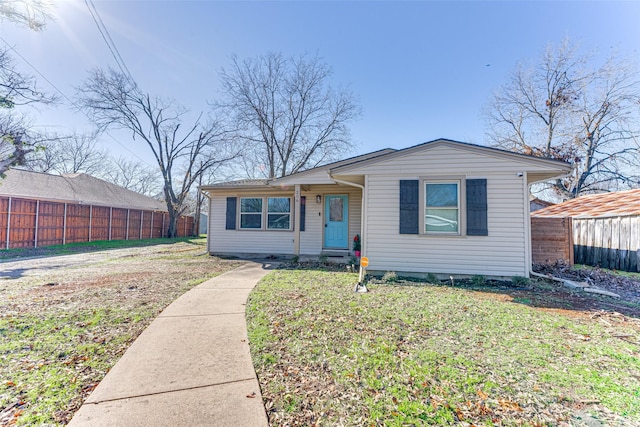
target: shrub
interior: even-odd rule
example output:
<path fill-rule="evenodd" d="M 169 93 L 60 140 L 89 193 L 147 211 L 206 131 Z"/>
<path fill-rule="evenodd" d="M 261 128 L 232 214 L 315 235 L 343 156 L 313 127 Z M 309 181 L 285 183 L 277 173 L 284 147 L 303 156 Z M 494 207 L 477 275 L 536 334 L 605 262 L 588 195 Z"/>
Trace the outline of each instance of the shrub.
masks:
<path fill-rule="evenodd" d="M 388 271 L 383 275 L 382 280 L 386 282 L 393 283 L 398 281 L 398 277 L 396 273 L 392 271 Z"/>
<path fill-rule="evenodd" d="M 439 281 L 436 275 L 432 273 L 427 273 L 425 280 L 429 283 L 434 284 L 438 282 L 440 282 Z"/>
<path fill-rule="evenodd" d="M 476 286 L 484 286 L 486 283 L 486 279 L 484 275 L 474 275 L 471 280 L 472 280 L 472 283 Z"/>
<path fill-rule="evenodd" d="M 511 280 L 513 285 L 518 287 L 522 286 L 526 286 L 530 284 L 530 279 L 526 277 L 520 276 L 513 276 Z"/>

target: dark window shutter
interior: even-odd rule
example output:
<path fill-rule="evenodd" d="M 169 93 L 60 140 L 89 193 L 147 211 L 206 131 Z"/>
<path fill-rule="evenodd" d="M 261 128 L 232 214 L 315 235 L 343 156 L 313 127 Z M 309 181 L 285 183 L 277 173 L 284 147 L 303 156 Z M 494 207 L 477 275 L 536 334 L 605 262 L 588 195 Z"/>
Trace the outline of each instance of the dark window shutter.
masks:
<path fill-rule="evenodd" d="M 236 230 L 236 217 L 237 201 L 237 197 L 227 197 L 226 202 L 227 202 L 226 207 L 226 230 Z"/>
<path fill-rule="evenodd" d="M 467 229 L 466 235 L 471 236 L 488 236 L 487 215 L 487 179 L 466 179 Z"/>
<path fill-rule="evenodd" d="M 305 227 L 306 207 L 306 196 L 301 196 L 300 199 L 300 231 L 305 231 Z"/>
<path fill-rule="evenodd" d="M 400 205 L 399 230 L 400 234 L 419 234 L 419 180 L 400 180 Z"/>

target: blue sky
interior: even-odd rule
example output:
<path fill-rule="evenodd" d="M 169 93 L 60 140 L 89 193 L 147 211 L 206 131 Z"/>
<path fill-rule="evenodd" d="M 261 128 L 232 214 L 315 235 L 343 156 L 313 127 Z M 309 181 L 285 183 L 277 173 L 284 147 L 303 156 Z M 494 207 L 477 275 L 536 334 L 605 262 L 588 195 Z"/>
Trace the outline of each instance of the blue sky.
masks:
<path fill-rule="evenodd" d="M 355 154 L 387 147 L 402 148 L 441 137 L 481 144 L 485 142 L 485 123 L 482 113 L 492 93 L 500 87 L 520 60 L 535 60 L 548 43 L 557 43 L 567 36 L 580 44 L 583 49 L 607 56 L 613 48 L 623 56 L 640 59 L 640 2 L 610 2 L 504 1 L 498 2 L 368 1 L 113 1 L 93 0 L 96 7 L 138 85 L 152 94 L 172 98 L 194 112 L 207 111 L 207 103 L 218 96 L 218 71 L 229 64 L 230 54 L 243 58 L 278 50 L 286 55 L 317 54 L 333 68 L 332 86 L 352 89 L 363 108 L 362 117 L 351 126 Z M 0 36 L 70 99 L 91 68 L 116 65 L 82 0 L 55 1 L 56 20 L 37 33 L 5 21 L 0 23 Z M 91 126 L 83 115 L 64 104 L 32 113 L 35 125 L 60 132 L 89 130 Z M 104 135 L 102 143 L 116 154 L 139 156 L 152 164 L 146 149 L 124 132 L 112 132 L 121 144 Z M 33 75 L 37 73 L 18 57 L 17 66 Z M 42 88 L 56 91 L 38 75 Z"/>

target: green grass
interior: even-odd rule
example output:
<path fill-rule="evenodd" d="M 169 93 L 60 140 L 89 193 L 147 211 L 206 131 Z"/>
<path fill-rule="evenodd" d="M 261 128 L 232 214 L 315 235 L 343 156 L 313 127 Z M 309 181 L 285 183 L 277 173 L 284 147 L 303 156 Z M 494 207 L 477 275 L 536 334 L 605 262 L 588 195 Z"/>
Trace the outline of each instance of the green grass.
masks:
<path fill-rule="evenodd" d="M 202 240 L 180 239 L 169 244 L 163 239 L 163 245 L 123 253 L 105 253 L 104 259 L 66 268 L 49 268 L 39 275 L 3 280 L 0 287 L 0 411 L 8 408 L 0 421 L 0 425 L 64 425 L 132 342 L 159 313 L 165 307 L 183 293 L 209 278 L 240 265 L 242 262 L 220 260 L 203 253 Z"/>
<path fill-rule="evenodd" d="M 37 248 L 17 248 L 0 251 L 0 259 L 9 259 L 33 256 L 49 256 L 64 255 L 95 251 L 148 246 L 164 244 L 171 244 L 181 242 L 186 242 L 204 246 L 206 243 L 206 238 L 200 237 L 181 237 L 169 239 L 167 238 L 162 238 L 135 240 L 121 240 L 99 241 L 72 243 L 64 245 L 55 245 Z"/>
<path fill-rule="evenodd" d="M 60 412 L 64 413 L 70 403 L 82 395 L 85 387 L 92 388 L 97 376 L 103 376 L 113 364 L 113 359 L 144 327 L 141 322 L 156 313 L 151 309 L 143 307 L 134 310 L 108 309 L 81 310 L 70 313 L 55 311 L 38 315 L 25 315 L 17 317 L 4 317 L 0 319 L 0 353 L 8 371 L 0 387 L 0 395 L 18 395 L 23 402 L 30 402 L 30 410 L 24 412 L 19 418 L 19 425 L 39 425 L 61 420 Z M 89 385 L 85 380 L 84 375 L 89 375 Z"/>
<path fill-rule="evenodd" d="M 552 425 L 571 419 L 573 412 L 588 402 L 598 401 L 589 411 L 613 411 L 607 416 L 623 418 L 625 423 L 640 422 L 640 362 L 637 345 L 615 338 L 617 334 L 636 334 L 629 340 L 639 342 L 640 329 L 603 323 L 589 317 L 542 310 L 489 294 L 448 287 L 371 285 L 369 294 L 352 293 L 355 274 L 311 271 L 277 271 L 266 277 L 251 294 L 247 308 L 251 349 L 272 425 L 370 425 L 374 426 L 451 425 L 462 422 L 484 425 Z"/>

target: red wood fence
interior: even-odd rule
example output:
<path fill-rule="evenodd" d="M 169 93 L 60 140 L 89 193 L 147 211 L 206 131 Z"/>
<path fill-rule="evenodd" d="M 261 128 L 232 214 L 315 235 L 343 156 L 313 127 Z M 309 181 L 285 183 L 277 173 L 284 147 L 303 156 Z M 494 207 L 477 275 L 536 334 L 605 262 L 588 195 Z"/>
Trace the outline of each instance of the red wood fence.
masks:
<path fill-rule="evenodd" d="M 532 252 L 533 263 L 554 263 L 558 261 L 564 262 L 570 265 L 574 264 L 574 259 L 572 229 L 572 218 L 563 218 L 531 217 L 531 230 Z"/>
<path fill-rule="evenodd" d="M 168 213 L 143 210 L 55 202 L 7 197 L 0 197 L 0 248 L 28 248 L 79 242 L 106 240 L 134 240 L 167 237 Z M 178 223 L 178 236 L 194 236 L 194 222 L 192 216 L 180 216 Z"/>

